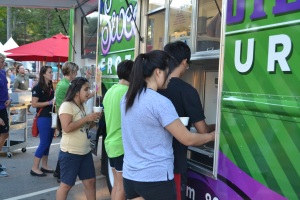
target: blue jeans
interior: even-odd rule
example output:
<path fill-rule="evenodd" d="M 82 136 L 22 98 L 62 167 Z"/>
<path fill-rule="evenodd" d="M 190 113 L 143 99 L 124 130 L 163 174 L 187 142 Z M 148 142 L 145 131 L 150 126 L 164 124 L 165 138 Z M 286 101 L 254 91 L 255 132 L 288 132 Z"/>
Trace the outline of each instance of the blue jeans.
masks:
<path fill-rule="evenodd" d="M 54 133 L 54 129 L 51 128 L 51 117 L 39 117 L 37 121 L 38 130 L 39 130 L 40 143 L 35 153 L 35 155 L 36 157 L 41 158 L 44 156 L 48 156 L 49 154 L 50 147 L 53 139 Z"/>

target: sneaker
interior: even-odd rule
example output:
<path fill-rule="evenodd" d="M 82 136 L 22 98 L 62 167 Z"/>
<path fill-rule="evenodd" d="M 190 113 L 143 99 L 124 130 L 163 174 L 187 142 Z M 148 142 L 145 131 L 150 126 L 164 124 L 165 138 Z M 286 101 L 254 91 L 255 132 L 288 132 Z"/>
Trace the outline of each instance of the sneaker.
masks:
<path fill-rule="evenodd" d="M 0 169 L 5 170 L 7 169 L 4 165 L 0 164 Z"/>
<path fill-rule="evenodd" d="M 1 169 L 0 170 L 0 177 L 7 177 L 8 175 L 8 173 Z"/>

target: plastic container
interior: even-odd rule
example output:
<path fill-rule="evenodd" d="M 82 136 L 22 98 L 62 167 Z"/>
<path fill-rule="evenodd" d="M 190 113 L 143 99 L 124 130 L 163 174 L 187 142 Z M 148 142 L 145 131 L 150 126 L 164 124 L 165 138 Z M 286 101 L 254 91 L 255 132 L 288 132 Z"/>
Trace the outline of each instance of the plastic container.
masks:
<path fill-rule="evenodd" d="M 31 102 L 32 98 L 32 93 L 30 92 L 12 92 L 14 93 L 10 93 L 10 98 L 12 99 L 12 103 L 17 104 L 29 104 Z"/>

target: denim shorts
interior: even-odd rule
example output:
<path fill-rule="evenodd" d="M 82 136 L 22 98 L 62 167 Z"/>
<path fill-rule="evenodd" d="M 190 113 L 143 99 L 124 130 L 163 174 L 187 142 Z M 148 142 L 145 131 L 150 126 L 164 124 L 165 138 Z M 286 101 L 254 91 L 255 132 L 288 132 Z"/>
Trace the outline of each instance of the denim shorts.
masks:
<path fill-rule="evenodd" d="M 123 183 L 126 195 L 126 199 L 133 199 L 138 197 L 142 197 L 146 200 L 176 200 L 176 189 L 174 180 L 163 181 L 153 182 L 144 182 L 134 181 L 124 178 L 123 179 Z"/>
<path fill-rule="evenodd" d="M 118 172 L 122 172 L 123 168 L 123 163 L 124 153 L 123 155 L 113 158 L 109 158 L 109 162 L 111 167 L 114 168 L 116 168 L 114 169 Z"/>
<path fill-rule="evenodd" d="M 84 180 L 91 179 L 96 177 L 95 172 L 95 170 L 93 158 L 91 152 L 87 154 L 83 155 L 72 154 L 67 152 L 60 151 L 59 156 L 60 168 L 60 172 L 61 182 L 62 182 L 70 186 L 74 186 L 77 176 L 78 176 L 80 180 Z"/>

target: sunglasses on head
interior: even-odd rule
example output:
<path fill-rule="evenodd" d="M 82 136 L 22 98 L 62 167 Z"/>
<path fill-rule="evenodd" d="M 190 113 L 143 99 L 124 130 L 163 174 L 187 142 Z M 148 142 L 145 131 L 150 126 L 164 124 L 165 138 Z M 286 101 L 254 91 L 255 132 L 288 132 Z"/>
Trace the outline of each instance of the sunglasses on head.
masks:
<path fill-rule="evenodd" d="M 79 84 L 80 81 L 85 82 L 89 82 L 88 79 L 87 79 L 83 77 L 77 77 L 79 78 L 75 78 L 71 83 L 71 84 L 75 84 L 75 85 Z"/>
<path fill-rule="evenodd" d="M 45 71 L 49 68 L 53 68 L 50 66 L 42 66 L 41 70 L 44 71 Z"/>

